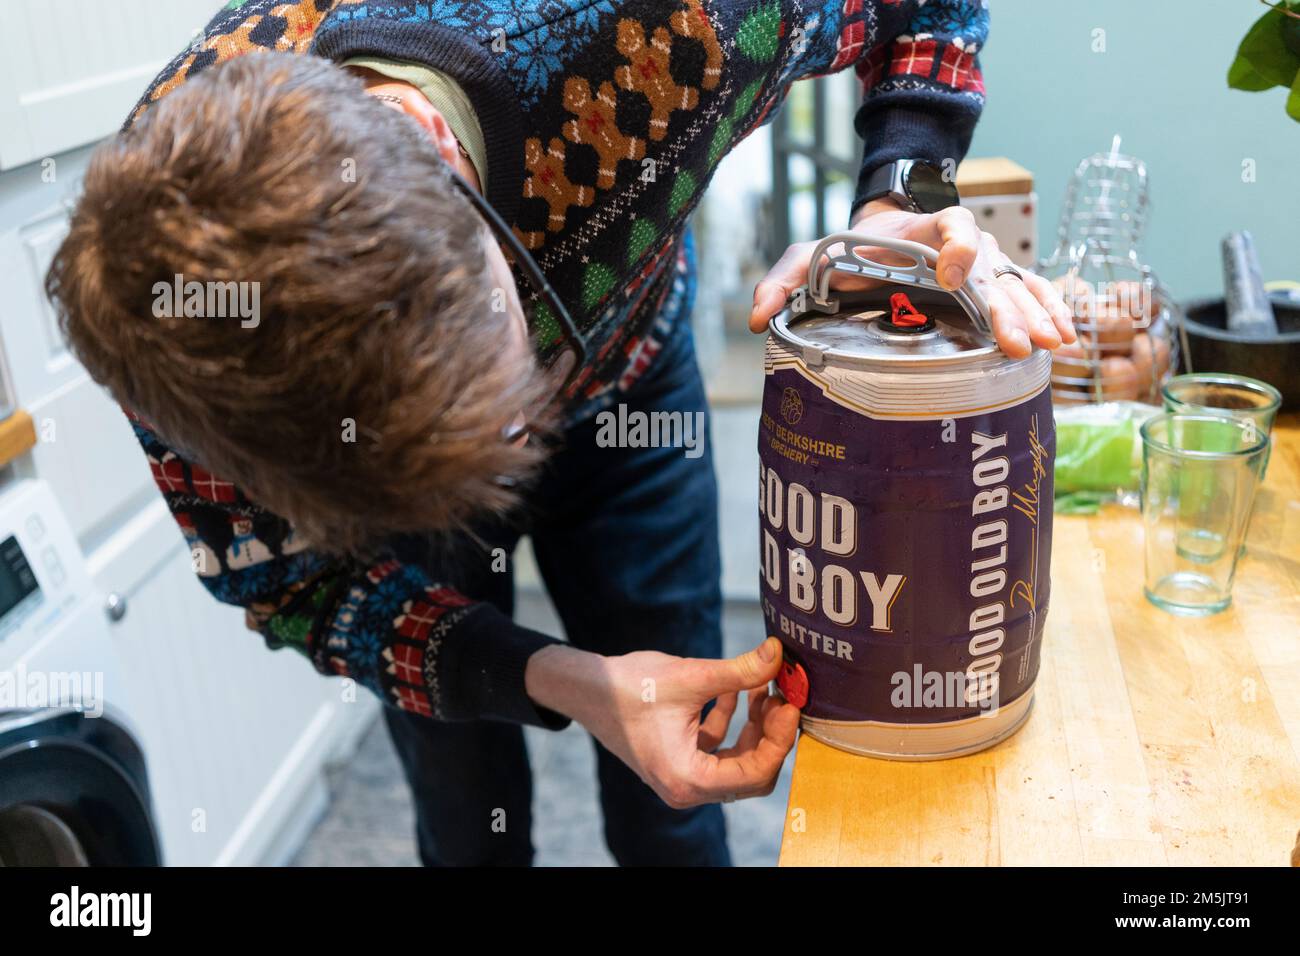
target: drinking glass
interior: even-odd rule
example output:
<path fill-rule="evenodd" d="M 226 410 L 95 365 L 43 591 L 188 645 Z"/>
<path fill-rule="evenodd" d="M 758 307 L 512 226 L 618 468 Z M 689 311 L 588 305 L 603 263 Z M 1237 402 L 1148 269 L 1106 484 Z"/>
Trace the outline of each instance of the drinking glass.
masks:
<path fill-rule="evenodd" d="M 1140 489 L 1145 535 L 1145 594 L 1151 602 L 1172 613 L 1191 615 L 1213 614 L 1229 606 L 1236 568 L 1268 447 L 1268 434 L 1250 422 L 1223 415 L 1198 415 L 1164 412 L 1142 424 L 1143 460 Z"/>
<path fill-rule="evenodd" d="M 1245 376 L 1227 373 L 1195 373 L 1181 375 L 1171 378 L 1162 389 L 1163 404 L 1166 411 L 1195 415 L 1223 415 L 1249 422 L 1268 437 L 1281 404 L 1281 394 L 1276 388 L 1263 381 Z M 1268 466 L 1266 453 L 1264 472 Z"/>

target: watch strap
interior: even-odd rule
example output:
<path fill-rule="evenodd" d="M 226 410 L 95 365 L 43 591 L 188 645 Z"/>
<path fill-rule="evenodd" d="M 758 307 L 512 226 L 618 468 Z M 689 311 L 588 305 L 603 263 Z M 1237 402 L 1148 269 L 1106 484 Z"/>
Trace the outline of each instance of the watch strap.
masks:
<path fill-rule="evenodd" d="M 895 198 L 902 207 L 915 210 L 914 205 L 910 199 L 900 188 L 900 164 L 905 161 L 899 160 L 876 168 L 869 176 L 863 202 L 870 202 L 876 199 L 887 196 Z"/>

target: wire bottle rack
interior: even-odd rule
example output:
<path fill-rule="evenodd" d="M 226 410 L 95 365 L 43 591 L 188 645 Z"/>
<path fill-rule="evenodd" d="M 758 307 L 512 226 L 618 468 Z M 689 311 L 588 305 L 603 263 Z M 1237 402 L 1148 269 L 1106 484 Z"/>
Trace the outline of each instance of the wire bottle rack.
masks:
<path fill-rule="evenodd" d="M 1037 271 L 1054 282 L 1072 310 L 1079 339 L 1075 345 L 1063 346 L 1054 353 L 1052 380 L 1053 400 L 1061 405 L 1121 400 L 1135 400 L 1158 404 L 1162 385 L 1177 370 L 1180 353 L 1178 332 L 1182 325 L 1179 306 L 1138 251 L 1150 211 L 1149 182 L 1146 166 L 1140 159 L 1120 153 L 1120 137 L 1115 135 L 1109 152 L 1091 155 L 1078 164 L 1067 186 L 1055 251 L 1038 263 Z"/>

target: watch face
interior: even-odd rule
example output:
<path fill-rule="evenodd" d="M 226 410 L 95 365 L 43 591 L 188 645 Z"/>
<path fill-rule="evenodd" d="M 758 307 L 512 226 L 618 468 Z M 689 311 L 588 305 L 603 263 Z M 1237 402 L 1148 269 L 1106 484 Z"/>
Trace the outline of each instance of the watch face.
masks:
<path fill-rule="evenodd" d="M 955 183 L 946 180 L 939 168 L 925 163 L 914 162 L 906 170 L 903 177 L 903 185 L 906 192 L 916 206 L 923 212 L 934 212 L 958 204 L 959 198 Z"/>

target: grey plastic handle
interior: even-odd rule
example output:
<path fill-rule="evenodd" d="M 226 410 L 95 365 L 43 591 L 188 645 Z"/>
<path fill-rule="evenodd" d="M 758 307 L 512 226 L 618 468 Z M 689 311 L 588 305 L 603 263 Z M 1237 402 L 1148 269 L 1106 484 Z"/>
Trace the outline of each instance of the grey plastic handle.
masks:
<path fill-rule="evenodd" d="M 839 309 L 838 299 L 831 298 L 829 285 L 832 272 L 841 272 L 874 278 L 897 284 L 916 286 L 949 293 L 955 298 L 980 332 L 993 338 L 989 309 L 983 295 L 968 281 L 956 290 L 945 289 L 938 281 L 934 268 L 937 264 L 938 254 L 934 249 L 915 241 L 850 232 L 831 234 L 819 242 L 812 253 L 807 286 L 809 308 L 832 314 Z M 889 265 L 861 256 L 853 250 L 856 245 L 888 249 L 911 258 L 911 265 Z M 827 249 L 839 243 L 844 244 L 844 254 L 823 259 Z"/>

